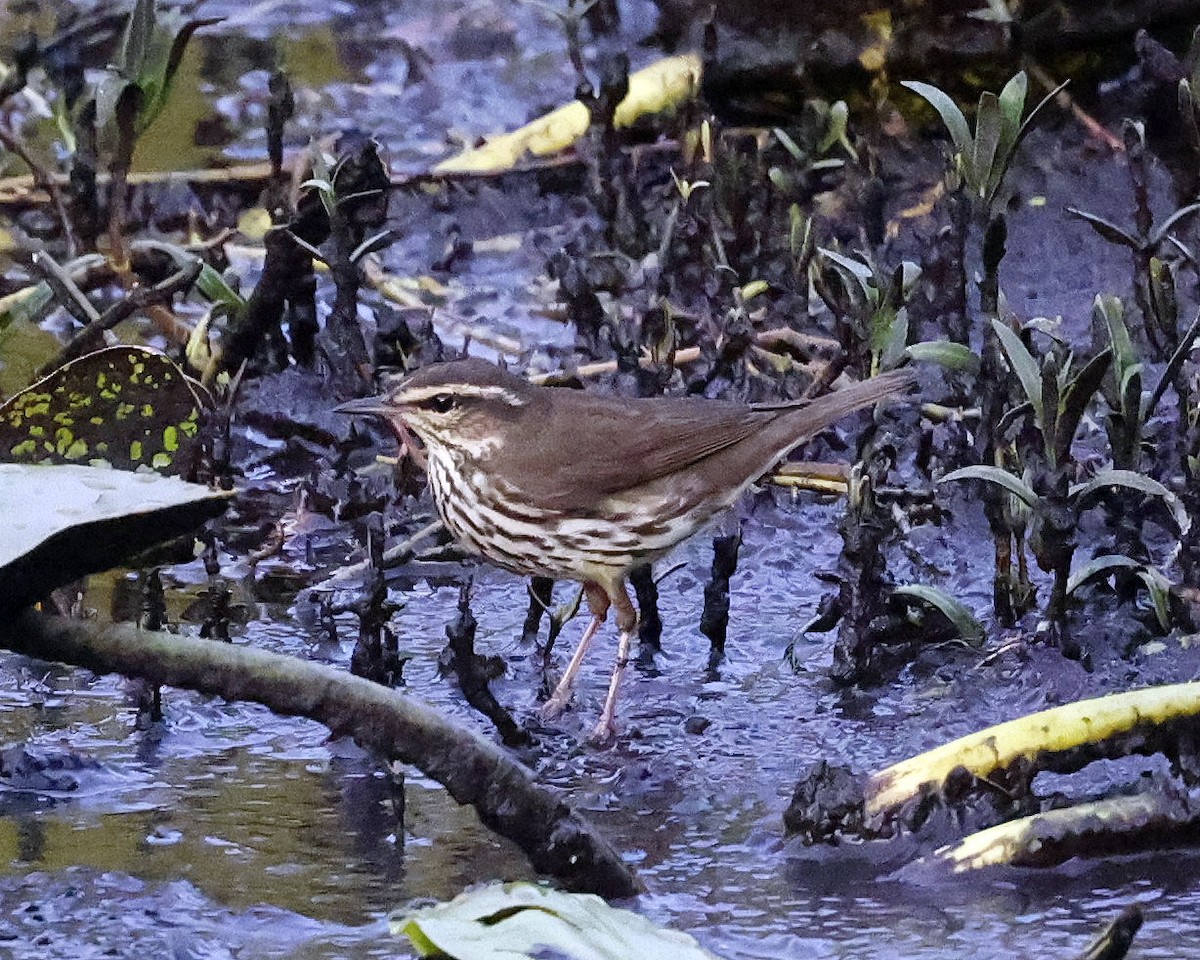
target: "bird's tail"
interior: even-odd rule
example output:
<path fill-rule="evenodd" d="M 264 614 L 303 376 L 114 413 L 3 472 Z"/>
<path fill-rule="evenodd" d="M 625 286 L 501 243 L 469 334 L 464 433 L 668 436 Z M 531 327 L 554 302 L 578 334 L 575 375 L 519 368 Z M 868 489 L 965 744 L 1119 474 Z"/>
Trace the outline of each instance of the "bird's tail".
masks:
<path fill-rule="evenodd" d="M 849 413 L 895 396 L 904 391 L 916 381 L 916 373 L 907 368 L 888 372 L 834 391 L 811 400 L 796 401 L 789 403 L 755 405 L 755 409 L 767 411 L 778 411 L 784 415 L 779 419 L 791 421 L 795 424 L 797 441 L 810 437 Z M 786 416 L 787 411 L 795 411 L 795 416 Z"/>

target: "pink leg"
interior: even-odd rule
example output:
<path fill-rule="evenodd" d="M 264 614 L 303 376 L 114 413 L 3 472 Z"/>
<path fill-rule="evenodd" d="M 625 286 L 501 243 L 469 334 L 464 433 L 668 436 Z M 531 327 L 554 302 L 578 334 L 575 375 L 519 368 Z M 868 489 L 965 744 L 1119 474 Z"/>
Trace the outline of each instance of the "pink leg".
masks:
<path fill-rule="evenodd" d="M 591 738 L 595 743 L 605 743 L 617 734 L 615 719 L 618 694 L 625 670 L 629 659 L 632 635 L 637 626 L 638 615 L 629 597 L 623 582 L 619 582 L 610 594 L 612 603 L 616 611 L 616 621 L 620 632 L 618 643 L 617 657 L 601 716 L 592 733 Z"/>
<path fill-rule="evenodd" d="M 593 615 L 563 675 L 551 696 L 541 708 L 540 715 L 543 720 L 553 720 L 563 713 L 569 700 L 574 679 L 579 670 L 590 644 L 603 622 L 603 617 Z"/>
<path fill-rule="evenodd" d="M 629 658 L 632 630 L 622 630 L 619 636 L 617 657 L 609 688 L 599 720 L 592 732 L 591 739 L 597 743 L 604 743 L 617 735 L 615 717 L 617 700 L 620 686 Z"/>

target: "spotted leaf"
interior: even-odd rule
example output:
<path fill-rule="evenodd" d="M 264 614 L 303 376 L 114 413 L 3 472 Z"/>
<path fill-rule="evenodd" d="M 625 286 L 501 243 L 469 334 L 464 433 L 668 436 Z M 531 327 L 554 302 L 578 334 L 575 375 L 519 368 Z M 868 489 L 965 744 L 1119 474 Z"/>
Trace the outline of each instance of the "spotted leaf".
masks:
<path fill-rule="evenodd" d="M 145 348 L 123 346 L 104 349 L 75 359 L 0 405 L 0 461 L 31 463 L 107 463 L 119 469 L 134 469 L 143 465 L 165 474 L 180 473 L 190 466 L 205 407 L 203 391 L 165 355 Z"/>

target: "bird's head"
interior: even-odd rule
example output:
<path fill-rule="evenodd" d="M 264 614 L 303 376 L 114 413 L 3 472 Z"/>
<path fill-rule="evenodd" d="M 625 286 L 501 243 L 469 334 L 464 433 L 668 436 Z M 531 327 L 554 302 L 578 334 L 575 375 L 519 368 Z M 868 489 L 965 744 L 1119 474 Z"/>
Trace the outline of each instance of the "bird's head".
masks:
<path fill-rule="evenodd" d="M 527 381 L 484 360 L 469 358 L 427 366 L 408 376 L 394 379 L 382 394 L 345 403 L 336 408 L 336 412 L 354 415 L 373 415 L 381 417 L 389 423 L 403 442 L 407 439 L 405 428 L 411 428 L 428 448 L 452 450 L 477 457 L 505 442 L 507 431 L 532 400 L 534 389 Z"/>

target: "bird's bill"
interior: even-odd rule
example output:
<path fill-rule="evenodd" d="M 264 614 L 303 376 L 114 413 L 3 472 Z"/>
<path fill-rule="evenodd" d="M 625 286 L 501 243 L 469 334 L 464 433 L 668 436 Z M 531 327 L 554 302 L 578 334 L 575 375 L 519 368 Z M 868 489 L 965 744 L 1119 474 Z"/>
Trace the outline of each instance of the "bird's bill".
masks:
<path fill-rule="evenodd" d="M 352 400 L 335 407 L 333 412 L 348 415 L 385 415 L 389 409 L 384 396 L 376 396 Z"/>

